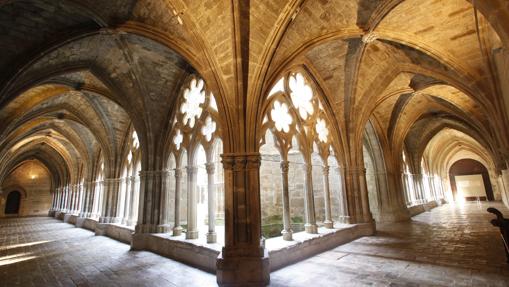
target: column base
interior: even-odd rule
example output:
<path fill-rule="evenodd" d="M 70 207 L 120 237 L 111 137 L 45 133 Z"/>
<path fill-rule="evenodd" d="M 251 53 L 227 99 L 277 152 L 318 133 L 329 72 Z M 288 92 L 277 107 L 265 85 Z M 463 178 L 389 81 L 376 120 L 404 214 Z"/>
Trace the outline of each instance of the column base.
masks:
<path fill-rule="evenodd" d="M 199 232 L 197 231 L 187 231 L 186 234 L 186 239 L 197 239 L 199 235 Z"/>
<path fill-rule="evenodd" d="M 106 234 L 107 230 L 107 224 L 101 223 L 97 223 L 95 227 L 95 235 L 98 236 L 104 236 Z"/>
<path fill-rule="evenodd" d="M 158 226 L 153 224 L 136 224 L 135 229 L 135 233 L 141 234 L 146 233 L 157 233 Z"/>
<path fill-rule="evenodd" d="M 216 232 L 208 232 L 206 236 L 207 238 L 207 243 L 216 243 L 217 241 L 217 236 Z"/>
<path fill-rule="evenodd" d="M 227 287 L 246 286 L 267 286 L 270 282 L 270 270 L 269 259 L 267 250 L 264 250 L 264 257 L 245 257 L 241 256 L 237 257 L 229 257 L 223 258 L 223 252 L 219 255 L 216 263 L 217 269 L 216 273 L 218 285 Z"/>
<path fill-rule="evenodd" d="M 304 227 L 305 227 L 305 231 L 308 233 L 312 234 L 316 234 L 318 233 L 317 226 L 316 224 L 310 224 L 306 223 Z"/>
<path fill-rule="evenodd" d="M 116 224 L 117 224 L 121 223 L 121 219 L 118 217 L 110 217 L 109 219 L 109 223 Z"/>
<path fill-rule="evenodd" d="M 157 232 L 160 233 L 167 233 L 171 231 L 171 230 L 170 226 L 166 224 L 161 224 L 163 225 L 158 225 L 157 228 Z"/>
<path fill-rule="evenodd" d="M 288 241 L 293 241 L 293 232 L 290 228 L 290 230 L 286 231 L 288 230 L 283 230 L 281 233 L 283 237 L 283 240 Z"/>
<path fill-rule="evenodd" d="M 334 223 L 332 221 L 328 220 L 327 220 L 322 223 L 324 223 L 324 227 L 328 229 L 333 229 L 334 227 Z"/>
<path fill-rule="evenodd" d="M 172 236 L 180 236 L 182 234 L 183 228 L 180 226 L 175 227 L 173 228 L 173 232 Z"/>

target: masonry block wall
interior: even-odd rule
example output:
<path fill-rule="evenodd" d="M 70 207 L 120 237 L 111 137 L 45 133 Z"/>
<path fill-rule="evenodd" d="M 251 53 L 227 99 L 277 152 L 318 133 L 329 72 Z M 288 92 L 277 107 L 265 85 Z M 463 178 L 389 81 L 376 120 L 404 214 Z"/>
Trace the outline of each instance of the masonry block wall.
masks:
<path fill-rule="evenodd" d="M 5 207 L 9 193 L 15 191 L 21 192 L 21 201 L 19 207 L 19 216 L 47 215 L 48 211 L 51 207 L 51 200 L 52 200 L 50 191 L 51 185 L 50 176 L 45 168 L 37 161 L 27 161 L 12 172 L 2 184 L 2 192 L 0 195 L 0 217 L 5 217 Z"/>

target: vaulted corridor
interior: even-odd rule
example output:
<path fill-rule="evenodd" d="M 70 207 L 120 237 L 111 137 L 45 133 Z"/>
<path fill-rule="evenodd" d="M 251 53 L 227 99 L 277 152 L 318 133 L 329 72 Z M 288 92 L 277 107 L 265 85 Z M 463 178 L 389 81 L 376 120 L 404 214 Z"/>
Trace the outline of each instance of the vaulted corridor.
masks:
<path fill-rule="evenodd" d="M 447 204 L 416 216 L 410 222 L 379 225 L 376 236 L 365 237 L 279 270 L 271 274 L 271 286 L 312 286 L 315 281 L 322 286 L 507 286 L 509 275 L 502 244 L 497 229 L 488 224 L 492 216 L 485 211 L 488 206 L 494 206 L 509 216 L 509 211 L 499 203 L 466 203 L 462 205 Z M 32 218 L 0 219 L 0 286 L 216 286 L 215 279 L 213 275 L 146 251 L 129 251 L 129 246 L 103 236 L 96 236 L 91 232 L 51 218 Z"/>
<path fill-rule="evenodd" d="M 488 203 L 509 212 L 509 0 L 16 0 L 0 1 L 0 285 L 13 286 L 197 286 L 218 285 L 226 287 L 277 286 L 395 285 L 474 286 L 505 284 L 506 264 L 498 230 L 489 225 Z"/>

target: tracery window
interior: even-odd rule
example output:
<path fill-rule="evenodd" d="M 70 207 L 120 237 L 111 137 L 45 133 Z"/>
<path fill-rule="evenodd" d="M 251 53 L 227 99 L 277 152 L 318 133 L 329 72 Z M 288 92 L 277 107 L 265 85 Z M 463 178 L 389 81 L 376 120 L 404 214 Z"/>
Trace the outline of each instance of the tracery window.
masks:
<path fill-rule="evenodd" d="M 122 166 L 122 172 L 119 183 L 119 188 L 117 210 L 117 217 L 121 225 L 134 226 L 137 221 L 137 216 L 139 200 L 140 182 L 139 173 L 141 169 L 141 154 L 139 146 L 139 140 L 136 131 L 132 130 L 125 147 L 126 153 L 125 159 Z"/>
<path fill-rule="evenodd" d="M 281 173 L 281 178 L 262 181 L 260 186 L 262 211 L 262 232 L 265 237 L 274 237 L 282 234 L 284 240 L 292 240 L 292 232 L 305 230 L 310 233 L 316 233 L 318 226 L 333 228 L 333 216 L 337 220 L 345 217 L 346 208 L 341 206 L 344 199 L 339 189 L 335 189 L 331 192 L 331 181 L 336 186 L 340 186 L 340 173 L 333 150 L 334 140 L 331 133 L 329 117 L 321 101 L 308 78 L 304 72 L 293 72 L 286 75 L 276 82 L 270 91 L 267 99 L 261 132 L 260 152 L 262 157 L 260 172 L 262 178 L 272 177 Z M 331 164 L 334 177 L 330 176 Z M 321 221 L 317 225 L 316 218 Z M 317 201 L 322 204 L 316 206 Z M 333 215 L 332 210 L 338 212 Z"/>
<path fill-rule="evenodd" d="M 192 76 L 187 81 L 177 102 L 177 109 L 172 121 L 172 130 L 169 139 L 169 156 L 167 166 L 169 172 L 170 180 L 165 194 L 164 223 L 172 232 L 174 236 L 179 236 L 184 232 L 187 239 L 195 239 L 205 234 L 208 242 L 214 244 L 223 232 L 224 210 L 224 195 L 222 179 L 223 175 L 223 170 L 219 155 L 222 153 L 221 130 L 217 105 L 213 94 L 208 90 L 204 81 L 196 76 Z M 219 241 L 223 240 L 221 235 Z"/>

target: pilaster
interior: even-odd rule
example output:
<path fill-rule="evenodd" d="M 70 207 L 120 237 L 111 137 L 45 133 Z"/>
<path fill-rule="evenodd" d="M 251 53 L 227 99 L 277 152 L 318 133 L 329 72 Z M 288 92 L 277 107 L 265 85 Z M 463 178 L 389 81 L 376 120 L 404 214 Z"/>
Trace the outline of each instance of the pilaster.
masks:
<path fill-rule="evenodd" d="M 259 177 L 260 153 L 237 153 L 235 154 L 222 154 L 225 177 L 225 245 L 217 260 L 217 283 L 222 286 L 263 286 L 268 284 L 270 280 L 270 273 L 268 253 L 262 244 L 261 234 L 260 194 Z"/>

